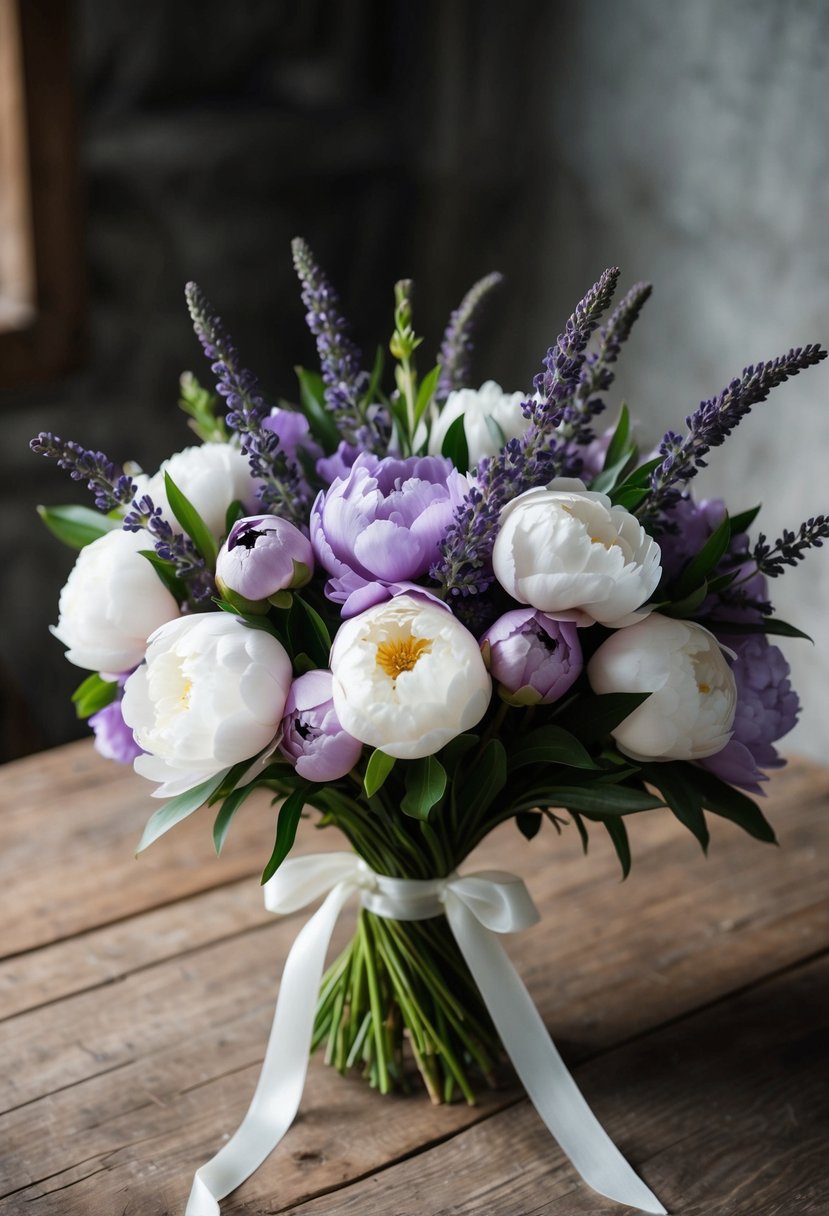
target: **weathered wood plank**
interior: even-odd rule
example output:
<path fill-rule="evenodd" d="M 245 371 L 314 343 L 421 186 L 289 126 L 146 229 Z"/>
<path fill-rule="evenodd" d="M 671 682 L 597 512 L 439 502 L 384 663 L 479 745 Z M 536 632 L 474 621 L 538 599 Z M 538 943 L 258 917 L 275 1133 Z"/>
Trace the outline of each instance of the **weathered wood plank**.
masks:
<path fill-rule="evenodd" d="M 803 967 L 661 1031 L 655 1031 L 576 1070 L 579 1083 L 611 1135 L 674 1216 L 826 1216 L 829 1181 L 826 1148 L 829 1138 L 829 959 Z M 525 1099 L 512 1109 L 497 1114 L 445 1142 L 362 1181 L 301 1205 L 282 1204 L 274 1175 L 271 1192 L 233 1206 L 238 1214 L 285 1213 L 294 1216 L 378 1216 L 468 1216 L 486 1211 L 487 1216 L 622 1216 L 631 1210 L 602 1199 L 582 1184 Z"/>
<path fill-rule="evenodd" d="M 6 1047 L 16 1066 L 0 1095 L 0 1108 L 18 1107 L 0 1121 L 0 1140 L 5 1156 L 0 1193 L 17 1192 L 4 1202 L 20 1206 L 52 1189 L 46 1211 L 88 1212 L 91 1193 L 101 1212 L 120 1211 L 128 1197 L 133 1214 L 180 1209 L 191 1172 L 237 1124 L 252 1091 L 269 1023 L 277 972 L 299 920 L 292 921 L 243 931 L 231 941 L 208 945 L 204 936 L 184 948 L 191 952 L 126 976 L 121 983 L 72 997 L 5 1023 Z M 571 1062 L 636 1035 L 826 947 L 829 937 L 825 866 L 816 846 L 826 840 L 828 779 L 822 771 L 799 765 L 776 784 L 781 851 L 760 847 L 726 824 L 717 824 L 708 863 L 667 815 L 639 816 L 633 826 L 636 867 L 628 884 L 614 883 L 615 861 L 599 836 L 587 862 L 580 859 L 572 836 L 526 843 L 510 827 L 489 843 L 485 860 L 526 873 L 544 918 L 540 927 L 511 941 L 510 951 Z M 383 1099 L 315 1064 L 301 1118 L 285 1145 L 243 1190 L 229 1213 L 278 1195 L 283 1208 L 417 1150 L 480 1117 L 460 1106 L 435 1112 L 423 1100 Z M 489 1098 L 484 1111 L 515 1098 L 511 1092 Z M 328 847 L 326 833 L 310 834 L 315 846 Z M 43 1125 L 51 1127 L 48 1141 L 37 1135 Z M 95 1170 L 95 1178 L 79 1187 L 79 1179 Z"/>

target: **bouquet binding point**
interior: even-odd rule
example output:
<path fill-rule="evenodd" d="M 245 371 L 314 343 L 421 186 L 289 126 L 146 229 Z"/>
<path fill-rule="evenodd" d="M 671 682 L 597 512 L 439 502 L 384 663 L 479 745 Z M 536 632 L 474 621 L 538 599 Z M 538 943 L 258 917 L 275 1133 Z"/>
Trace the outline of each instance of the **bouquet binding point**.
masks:
<path fill-rule="evenodd" d="M 695 499 L 690 486 L 709 455 L 774 387 L 827 356 L 816 344 L 753 366 L 687 416 L 685 433 L 669 431 L 652 453 L 640 454 L 627 406 L 609 429 L 595 426 L 613 386 L 618 357 L 651 292 L 638 283 L 612 307 L 619 271 L 606 270 L 577 306 L 545 358 L 529 392 L 506 393 L 489 380 L 478 391 L 469 386 L 473 335 L 500 275 L 480 280 L 451 316 L 435 366 L 421 376 L 411 282 L 396 284 L 388 379 L 382 347 L 368 369 L 341 314 L 338 298 L 303 240 L 292 251 L 321 372 L 298 369 L 298 401 L 270 404 L 200 289 L 188 284 L 187 303 L 216 384 L 213 390 L 184 374 L 180 401 L 201 444 L 175 454 L 152 476 L 44 431 L 31 444 L 91 487 L 96 507 L 40 508 L 51 531 L 81 552 L 61 596 L 56 633 L 72 662 L 90 672 L 73 697 L 104 755 L 134 765 L 164 801 L 146 825 L 139 852 L 198 808 L 213 808 L 217 853 L 251 792 L 266 789 L 277 807 L 274 847 L 262 880 L 270 885 L 291 851 L 300 817 L 311 809 L 320 827 L 336 826 L 376 878 L 452 883 L 465 859 L 496 825 L 511 819 L 526 837 L 575 829 L 587 850 L 590 831 L 607 831 L 626 877 L 632 865 L 625 816 L 667 808 L 707 849 L 706 813 L 727 817 L 762 842 L 775 836 L 754 798 L 779 758 L 775 746 L 800 711 L 786 662 L 770 636 L 804 636 L 774 615 L 767 586 L 829 536 L 829 519 L 817 515 L 775 541 L 748 538 L 759 509 Z M 311 1044 L 342 1072 L 357 1068 L 377 1089 L 409 1088 L 418 1075 L 433 1101 L 474 1100 L 479 1087 L 496 1082 L 503 1049 L 485 1000 L 444 917 L 397 920 L 362 908 L 353 940 L 322 980 Z"/>

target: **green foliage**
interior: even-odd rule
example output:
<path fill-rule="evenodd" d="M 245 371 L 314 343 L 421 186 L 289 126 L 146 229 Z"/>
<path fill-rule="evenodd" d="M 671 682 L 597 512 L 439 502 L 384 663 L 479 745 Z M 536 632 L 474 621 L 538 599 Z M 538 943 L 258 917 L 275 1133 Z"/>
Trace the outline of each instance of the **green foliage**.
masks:
<path fill-rule="evenodd" d="M 716 629 L 717 633 L 730 634 L 744 634 L 763 633 L 772 635 L 803 639 L 814 642 L 810 636 L 787 622 L 774 617 L 763 617 L 761 622 L 743 622 L 719 620 L 709 622 L 711 628 Z"/>
<path fill-rule="evenodd" d="M 531 731 L 517 744 L 510 748 L 508 755 L 508 763 L 510 771 L 533 764 L 558 764 L 586 769 L 594 769 L 598 767 L 582 743 L 568 731 L 556 725 L 544 725 Z"/>
<path fill-rule="evenodd" d="M 599 742 L 643 703 L 647 700 L 651 693 L 633 693 L 585 694 L 569 705 L 566 718 L 569 730 L 587 745 Z"/>
<path fill-rule="evenodd" d="M 253 782 L 236 789 L 226 795 L 218 812 L 213 827 L 213 838 L 216 855 L 220 854 L 232 820 L 236 812 L 252 792 L 258 788 L 257 783 Z"/>
<path fill-rule="evenodd" d="M 468 446 L 464 426 L 464 416 L 460 415 L 450 425 L 444 437 L 441 449 L 441 454 L 449 459 L 458 471 L 465 474 L 468 470 L 469 464 Z"/>
<path fill-rule="evenodd" d="M 223 419 L 217 417 L 216 411 L 220 404 L 219 397 L 203 387 L 191 372 L 185 372 L 180 376 L 179 386 L 180 392 L 179 407 L 190 416 L 189 426 L 203 442 L 226 442 L 228 438 L 227 430 Z"/>
<path fill-rule="evenodd" d="M 319 374 L 307 370 L 297 365 L 294 369 L 299 382 L 301 411 L 308 421 L 310 432 L 327 454 L 331 454 L 337 447 L 340 439 L 335 420 L 325 404 L 323 380 Z"/>
<path fill-rule="evenodd" d="M 309 786 L 304 784 L 295 789 L 285 798 L 278 813 L 275 843 L 271 856 L 262 874 L 261 881 L 263 885 L 274 875 L 292 848 L 307 797 Z"/>
<path fill-rule="evenodd" d="M 49 507 L 39 505 L 37 509 L 40 518 L 51 532 L 62 542 L 72 548 L 79 550 L 109 532 L 121 528 L 121 520 L 101 513 L 88 507 L 72 505 Z"/>
<path fill-rule="evenodd" d="M 411 761 L 406 763 L 405 774 L 405 784 L 406 792 L 401 802 L 401 810 L 410 817 L 426 821 L 432 808 L 443 798 L 447 783 L 447 774 L 437 757 L 433 755 Z"/>
<path fill-rule="evenodd" d="M 72 695 L 72 701 L 75 705 L 77 717 L 81 719 L 86 719 L 115 700 L 118 692 L 118 682 L 104 680 L 98 673 L 91 673 L 78 687 Z"/>
<path fill-rule="evenodd" d="M 200 515 L 187 498 L 179 489 L 166 470 L 164 476 L 166 494 L 172 511 L 177 521 L 210 567 L 214 568 L 217 554 L 217 545 L 214 537 Z"/>
<path fill-rule="evenodd" d="M 174 564 L 160 557 L 154 549 L 138 551 L 152 565 L 163 584 L 180 603 L 186 602 L 188 596 L 187 589 L 182 581 L 177 577 Z"/>
<path fill-rule="evenodd" d="M 623 881 L 629 875 L 631 867 L 631 854 L 627 830 L 622 817 L 612 817 L 601 820 L 616 851 L 621 866 Z"/>
<path fill-rule="evenodd" d="M 682 599 L 706 583 L 709 575 L 713 572 L 728 549 L 732 533 L 731 522 L 727 515 L 712 533 L 700 551 L 687 563 L 674 587 L 675 599 Z"/>
<path fill-rule="evenodd" d="M 379 749 L 375 749 L 372 753 L 367 764 L 364 779 L 364 787 L 367 798 L 372 798 L 383 785 L 396 763 L 395 759 Z"/>
<path fill-rule="evenodd" d="M 421 381 L 418 390 L 415 403 L 414 418 L 415 428 L 420 421 L 432 401 L 441 370 L 440 365 L 436 365 Z"/>
<path fill-rule="evenodd" d="M 516 814 L 515 819 L 517 828 L 528 841 L 533 839 L 538 833 L 542 825 L 543 817 L 541 813 L 537 811 L 521 811 Z"/>
<path fill-rule="evenodd" d="M 168 800 L 151 816 L 147 823 L 136 851 L 140 853 L 161 836 L 206 803 L 223 782 L 229 770 L 225 769 L 192 789 Z"/>

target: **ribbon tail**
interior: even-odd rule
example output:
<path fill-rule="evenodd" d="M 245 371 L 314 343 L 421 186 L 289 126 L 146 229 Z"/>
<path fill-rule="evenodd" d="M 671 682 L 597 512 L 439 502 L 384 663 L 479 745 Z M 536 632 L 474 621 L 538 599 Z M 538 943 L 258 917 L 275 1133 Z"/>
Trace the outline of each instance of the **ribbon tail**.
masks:
<path fill-rule="evenodd" d="M 275 1012 L 263 1065 L 253 1098 L 239 1128 L 219 1152 L 196 1172 L 186 1210 L 186 1216 L 220 1216 L 219 1202 L 253 1173 L 276 1146 L 292 1124 L 300 1103 L 307 1072 L 317 999 L 329 943 L 341 909 L 355 888 L 349 882 L 340 882 L 329 894 L 319 909 L 305 924 L 296 938 L 285 963 Z"/>
<path fill-rule="evenodd" d="M 476 982 L 499 1035 L 521 1081 L 542 1120 L 587 1184 L 603 1196 L 656 1216 L 666 1216 L 666 1209 L 628 1164 L 591 1111 L 549 1035 L 529 993 L 495 935 L 482 925 L 460 898 L 448 890 L 445 901 L 446 914 L 454 936 Z"/>

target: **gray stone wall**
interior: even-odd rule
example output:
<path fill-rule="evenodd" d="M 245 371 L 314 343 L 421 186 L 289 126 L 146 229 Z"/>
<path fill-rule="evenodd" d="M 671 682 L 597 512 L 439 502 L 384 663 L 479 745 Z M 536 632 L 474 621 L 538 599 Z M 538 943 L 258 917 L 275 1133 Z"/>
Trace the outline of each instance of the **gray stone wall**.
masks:
<path fill-rule="evenodd" d="M 292 392 L 291 365 L 312 359 L 290 265 L 289 240 L 304 233 L 339 286 L 360 340 L 368 347 L 387 336 L 393 278 L 412 274 L 419 281 L 418 322 L 435 347 L 445 315 L 474 277 L 496 267 L 509 277 L 480 351 L 480 372 L 514 388 L 526 385 L 574 302 L 605 265 L 621 264 L 626 281 L 653 279 L 656 292 L 620 367 L 619 385 L 653 440 L 750 363 L 804 342 L 829 339 L 827 88 L 829 9 L 819 0 L 695 0 L 694 5 L 652 0 L 584 0 L 580 3 L 352 0 L 347 3 L 119 3 L 85 0 L 78 4 L 76 49 L 91 307 L 89 359 L 80 373 L 55 386 L 3 402 L 4 443 L 0 449 L 5 585 L 17 607 L 0 639 L 0 663 L 23 694 L 30 747 L 57 743 L 78 731 L 65 701 L 77 678 L 46 631 L 72 558 L 38 527 L 33 504 L 84 498 L 53 466 L 28 454 L 26 440 L 38 429 L 49 428 L 152 468 L 187 438 L 174 404 L 181 369 L 204 370 L 183 309 L 182 285 L 195 277 L 223 312 L 248 360 L 274 395 Z M 824 364 L 778 392 L 713 459 L 703 486 L 742 507 L 763 499 L 765 528 L 773 533 L 829 505 L 823 462 L 829 431 L 829 371 Z M 829 561 L 824 550 L 773 590 L 781 613 L 796 620 L 819 641 L 786 646 L 808 711 L 792 745 L 821 754 L 824 688 L 829 670 Z M 23 745 L 7 730 L 3 755 Z"/>

